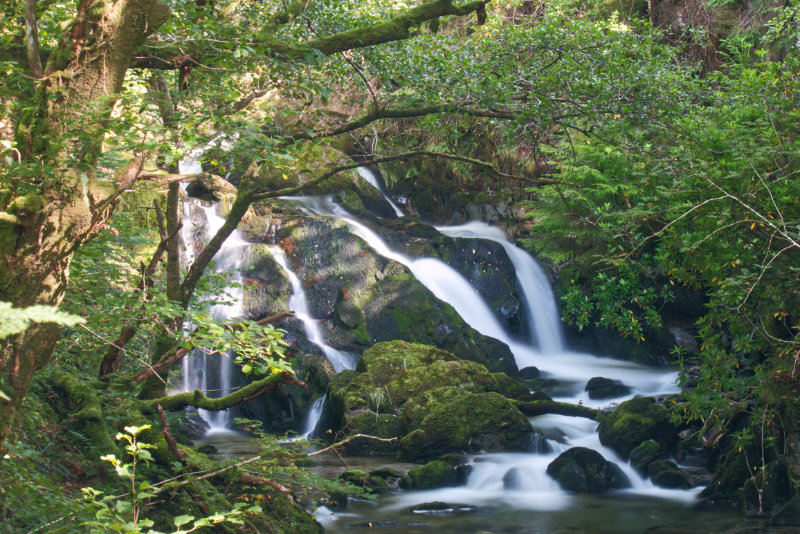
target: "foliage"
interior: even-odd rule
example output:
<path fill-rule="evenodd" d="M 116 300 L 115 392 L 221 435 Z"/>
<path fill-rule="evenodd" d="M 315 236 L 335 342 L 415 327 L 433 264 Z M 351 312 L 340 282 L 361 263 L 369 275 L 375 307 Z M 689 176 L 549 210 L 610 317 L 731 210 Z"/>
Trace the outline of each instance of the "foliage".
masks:
<path fill-rule="evenodd" d="M 131 461 L 123 462 L 114 455 L 108 455 L 101 458 L 113 465 L 118 477 L 129 480 L 129 492 L 122 496 L 103 496 L 101 492 L 90 487 L 82 489 L 87 498 L 88 507 L 95 510 L 95 520 L 86 522 L 92 533 L 110 533 L 131 534 L 141 532 L 149 534 L 161 534 L 151 528 L 155 524 L 152 520 L 140 517 L 142 505 L 155 496 L 152 486 L 146 481 L 137 480 L 136 469 L 139 462 L 151 462 L 153 458 L 149 451 L 153 446 L 139 441 L 137 437 L 139 433 L 150 428 L 149 424 L 138 427 L 125 427 L 125 433 L 118 433 L 116 439 L 126 441 L 125 450 Z M 220 512 L 198 519 L 190 515 L 180 515 L 173 518 L 175 529 L 172 534 L 186 534 L 224 522 L 244 524 L 241 518 L 244 514 L 261 512 L 259 507 L 250 507 L 245 503 L 237 503 L 231 511 Z"/>
<path fill-rule="evenodd" d="M 10 303 L 4 302 L 0 302 L 0 340 L 17 333 L 24 331 L 32 322 L 45 323 L 54 323 L 69 326 L 73 326 L 84 322 L 84 319 L 79 316 L 70 314 L 60 311 L 55 307 L 51 306 L 39 305 L 22 308 L 14 308 Z"/>

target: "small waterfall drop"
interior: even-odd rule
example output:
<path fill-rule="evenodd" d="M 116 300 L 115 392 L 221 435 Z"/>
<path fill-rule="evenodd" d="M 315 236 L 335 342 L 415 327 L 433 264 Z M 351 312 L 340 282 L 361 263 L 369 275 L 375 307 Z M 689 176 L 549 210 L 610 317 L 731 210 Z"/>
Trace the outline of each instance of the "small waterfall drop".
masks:
<path fill-rule="evenodd" d="M 398 217 L 404 216 L 404 214 L 394 201 L 389 197 L 379 182 L 378 179 L 372 171 L 366 167 L 358 167 L 357 171 L 360 176 L 371 185 L 380 192 L 383 197 L 391 206 Z"/>
<path fill-rule="evenodd" d="M 562 329 L 555 298 L 546 275 L 534 258 L 508 240 L 502 230 L 481 221 L 473 221 L 463 225 L 448 227 L 435 227 L 439 232 L 451 237 L 469 237 L 490 240 L 501 244 L 514 265 L 515 271 L 519 286 L 523 291 L 524 301 L 530 316 L 531 330 L 535 332 L 540 352 L 549 354 L 563 352 L 564 348 Z"/>
<path fill-rule="evenodd" d="M 321 397 L 315 399 L 305 417 L 303 428 L 301 432 L 301 437 L 309 437 L 316 430 L 322 415 L 324 404 L 326 400 L 326 394 Z"/>
<path fill-rule="evenodd" d="M 296 318 L 302 320 L 308 340 L 319 346 L 337 373 L 345 369 L 355 369 L 356 357 L 350 354 L 331 347 L 325 342 L 319 322 L 310 315 L 305 292 L 297 275 L 290 269 L 284 251 L 279 247 L 270 245 L 269 250 L 275 260 L 286 273 L 289 278 L 292 291 L 289 301 L 289 309 L 294 310 Z"/>

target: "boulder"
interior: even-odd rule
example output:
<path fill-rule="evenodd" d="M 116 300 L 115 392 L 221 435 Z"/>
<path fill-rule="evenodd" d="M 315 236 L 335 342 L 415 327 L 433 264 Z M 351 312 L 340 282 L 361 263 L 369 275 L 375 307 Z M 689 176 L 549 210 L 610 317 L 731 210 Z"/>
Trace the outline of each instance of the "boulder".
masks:
<path fill-rule="evenodd" d="M 694 486 L 692 481 L 674 462 L 662 460 L 652 461 L 648 466 L 647 470 L 652 482 L 659 487 L 671 489 L 688 489 Z"/>
<path fill-rule="evenodd" d="M 777 526 L 800 526 L 800 495 L 795 495 L 780 508 L 770 519 L 770 525 Z"/>
<path fill-rule="evenodd" d="M 360 433 L 386 438 L 401 438 L 418 429 L 429 429 L 433 423 L 425 423 L 430 418 L 447 419 L 443 411 L 452 409 L 457 415 L 466 410 L 460 407 L 471 402 L 485 401 L 486 409 L 479 411 L 474 423 L 464 433 L 458 424 L 447 420 L 447 436 L 435 447 L 423 446 L 424 454 L 417 451 L 410 452 L 407 457 L 422 460 L 432 459 L 442 454 L 476 449 L 463 444 L 473 438 L 476 445 L 493 442 L 490 436 L 498 436 L 499 443 L 509 443 L 514 450 L 522 450 L 522 446 L 508 436 L 523 427 L 526 433 L 531 430 L 527 420 L 504 395 L 518 395 L 527 391 L 524 385 L 502 373 L 493 373 L 478 363 L 458 359 L 448 352 L 429 346 L 397 341 L 376 344 L 365 352 L 354 371 L 346 371 L 332 379 L 329 396 L 334 429 L 342 429 L 348 436 Z M 359 439 L 348 442 L 345 448 L 350 454 L 392 453 L 396 443 Z M 510 419 L 503 421 L 494 416 L 494 409 Z M 487 400 L 479 396 L 490 392 L 496 396 Z M 441 423 L 436 433 L 440 435 L 445 428 Z M 503 445 L 493 445 L 495 451 Z"/>
<path fill-rule="evenodd" d="M 742 493 L 742 503 L 745 513 L 749 516 L 763 517 L 773 515 L 783 508 L 790 500 L 794 493 L 790 480 L 789 472 L 785 460 L 779 459 L 771 462 L 757 471 L 754 477 L 749 478 L 744 485 Z"/>
<path fill-rule="evenodd" d="M 631 393 L 631 388 L 625 385 L 621 381 L 600 377 L 593 377 L 586 383 L 585 390 L 591 399 L 599 400 L 615 398 L 627 395 Z"/>
<path fill-rule="evenodd" d="M 655 403 L 652 399 L 643 397 L 629 400 L 620 404 L 613 412 L 603 417 L 598 428 L 599 437 L 602 444 L 613 449 L 624 459 L 628 459 L 632 450 L 642 442 L 651 439 L 659 444 L 661 453 L 666 453 L 674 447 L 678 440 L 678 428 L 670 419 L 670 413 L 666 408 Z"/>
<path fill-rule="evenodd" d="M 407 477 L 401 481 L 402 487 L 410 489 L 432 489 L 457 485 L 457 475 L 456 470 L 453 466 L 446 462 L 441 460 L 435 460 L 421 466 L 409 470 Z"/>
<path fill-rule="evenodd" d="M 630 482 L 619 466 L 606 460 L 601 454 L 591 449 L 580 447 L 573 447 L 564 452 L 548 465 L 546 473 L 558 482 L 562 489 L 573 492 L 582 493 L 602 493 L 610 490 L 630 487 Z"/>
<path fill-rule="evenodd" d="M 630 454 L 630 464 L 638 472 L 643 475 L 647 474 L 647 469 L 649 464 L 657 459 L 660 451 L 660 446 L 655 440 L 647 440 L 635 447 Z"/>
<path fill-rule="evenodd" d="M 493 391 L 485 393 L 467 393 L 450 402 L 436 406 L 417 428 L 405 436 L 399 443 L 399 454 L 402 459 L 413 461 L 427 460 L 448 452 L 459 451 L 526 451 L 530 445 L 532 429 L 527 419 L 514 405 L 510 400 Z"/>

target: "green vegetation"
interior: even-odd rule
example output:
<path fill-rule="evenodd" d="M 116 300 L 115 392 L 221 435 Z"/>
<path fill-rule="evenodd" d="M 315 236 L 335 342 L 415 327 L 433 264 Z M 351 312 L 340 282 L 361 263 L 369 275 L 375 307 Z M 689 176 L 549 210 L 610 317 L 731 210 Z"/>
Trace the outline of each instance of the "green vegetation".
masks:
<path fill-rule="evenodd" d="M 378 344 L 364 354 L 357 370 L 331 379 L 331 400 L 346 434 L 367 433 L 384 441 L 347 443 L 352 452 L 393 452 L 424 461 L 454 450 L 524 450 L 531 436 L 526 414 L 563 413 L 601 419 L 601 438 L 666 487 L 684 487 L 690 483 L 658 456 L 673 448 L 677 429 L 688 431 L 690 445 L 709 449 L 714 478 L 706 497 L 743 502 L 747 510 L 776 513 L 792 492 L 766 499 L 765 486 L 795 487 L 800 408 L 800 181 L 800 3 L 705 1 L 703 19 L 677 20 L 677 15 L 646 1 L 342 1 L 188 2 L 181 0 L 87 0 L 74 4 L 12 0 L 0 16 L 0 445 L 0 522 L 13 531 L 134 532 L 147 528 L 188 532 L 213 524 L 222 533 L 241 518 L 251 531 L 317 532 L 320 528 L 294 499 L 306 491 L 363 494 L 360 488 L 314 478 L 303 464 L 307 454 L 256 431 L 265 450 L 248 465 L 213 459 L 190 447 L 187 409 L 222 410 L 304 382 L 295 363 L 304 359 L 263 312 L 236 321 L 217 321 L 205 310 L 226 300 L 226 276 L 213 272 L 215 255 L 240 222 L 266 244 L 272 222 L 288 212 L 277 197 L 313 192 L 336 194 L 350 209 L 364 213 L 383 201 L 355 177 L 353 155 L 381 166 L 388 182 L 426 222 L 464 221 L 476 213 L 502 218 L 556 279 L 562 314 L 575 336 L 600 332 L 671 354 L 683 391 L 664 407 L 637 398 L 604 417 L 589 408 L 519 398 L 526 388 L 499 371 L 514 372 L 508 348 L 467 328 L 452 308 L 431 299 L 405 268 L 372 258 L 342 227 L 324 236 L 305 218 L 279 243 L 294 262 L 293 249 L 344 248 L 361 270 L 342 286 L 346 269 L 306 267 L 304 283 L 317 286 L 313 301 L 361 347 L 401 337 L 438 345 Z M 168 395 L 169 372 L 194 347 L 220 358 L 230 351 L 244 378 L 239 390 L 216 399 L 201 391 Z M 202 195 L 223 191 L 225 223 L 181 264 L 182 179 Z M 286 279 L 250 279 L 249 311 L 286 312 Z M 201 175 L 177 176 L 179 161 L 203 151 Z M 415 220 L 403 232 L 412 246 L 436 232 Z M 697 352 L 672 344 L 674 327 L 695 337 Z M 383 478 L 363 475 L 359 487 L 384 488 Z M 277 269 L 273 260 L 251 259 L 263 269 Z M 793 504 L 776 521 L 798 515 Z M 251 515 L 234 507 L 243 498 Z"/>

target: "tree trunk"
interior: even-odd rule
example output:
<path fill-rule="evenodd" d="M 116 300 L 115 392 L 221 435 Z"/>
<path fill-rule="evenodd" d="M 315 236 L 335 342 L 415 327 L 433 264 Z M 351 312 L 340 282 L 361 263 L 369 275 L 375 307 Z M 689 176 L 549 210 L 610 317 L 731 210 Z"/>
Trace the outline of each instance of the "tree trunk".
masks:
<path fill-rule="evenodd" d="M 106 123 L 136 47 L 165 21 L 169 13 L 168 7 L 157 0 L 119 0 L 111 4 L 100 0 L 80 0 L 77 15 L 65 29 L 57 47 L 49 57 L 33 101 L 23 109 L 15 128 L 15 136 L 22 160 L 41 173 L 37 176 L 21 178 L 28 186 L 25 194 L 12 190 L 10 202 L 0 204 L 0 299 L 20 308 L 40 304 L 57 306 L 63 297 L 68 279 L 69 264 L 76 249 L 95 234 L 111 213 L 118 195 L 134 181 L 141 170 L 142 158 L 135 158 L 114 177 L 117 189 L 111 194 L 97 186 L 95 163 L 103 138 Z M 0 443 L 12 436 L 16 415 L 27 392 L 32 374 L 50 361 L 59 332 L 54 325 L 36 324 L 23 333 L 5 339 L 0 350 L 0 369 L 10 389 L 10 401 L 0 401 Z M 83 131 L 86 135 L 76 136 L 75 131 Z"/>

